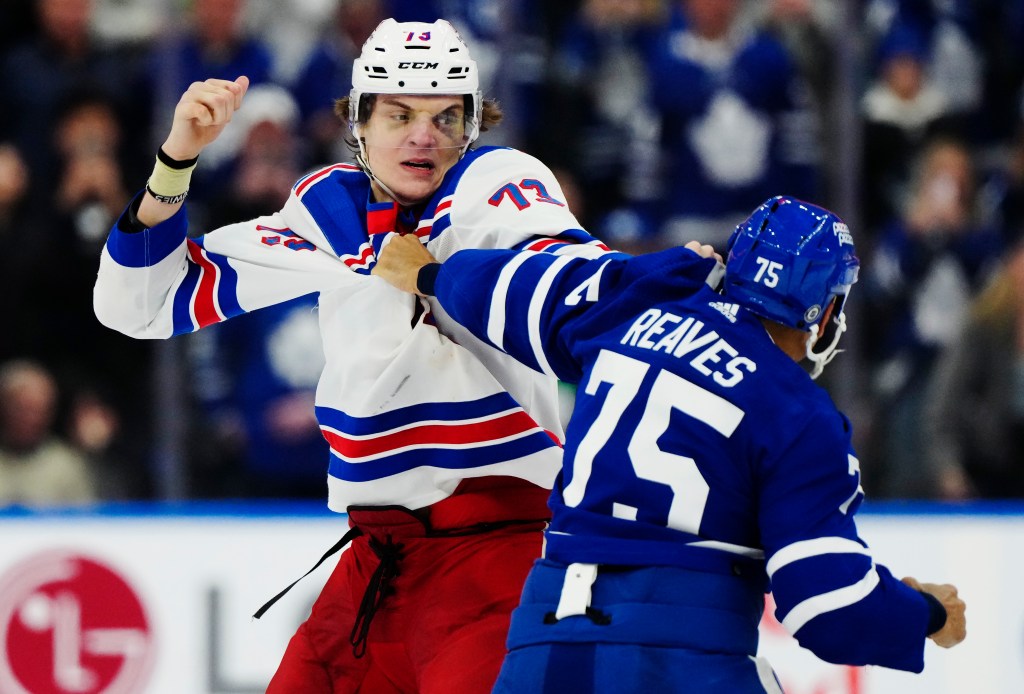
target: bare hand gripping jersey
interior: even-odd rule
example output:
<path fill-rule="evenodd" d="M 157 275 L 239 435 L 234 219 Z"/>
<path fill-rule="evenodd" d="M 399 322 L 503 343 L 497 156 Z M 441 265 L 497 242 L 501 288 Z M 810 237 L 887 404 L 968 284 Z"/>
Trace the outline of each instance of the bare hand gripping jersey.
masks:
<path fill-rule="evenodd" d="M 185 208 L 164 222 L 137 234 L 113 228 L 103 253 L 94 297 L 96 314 L 104 324 L 136 338 L 166 338 L 309 293 L 319 292 L 319 319 L 327 364 L 317 388 L 316 413 L 331 450 L 329 465 L 329 507 L 342 512 L 350 505 L 394 504 L 418 509 L 449 496 L 462 478 L 509 474 L 549 488 L 559 467 L 561 438 L 555 381 L 525 367 L 456 326 L 432 301 L 428 307 L 368 273 L 375 262 L 374 248 L 390 231 L 409 231 L 425 238 L 429 251 L 442 260 L 461 248 L 535 248 L 548 253 L 599 254 L 608 250 L 583 231 L 565 205 L 554 175 L 535 158 L 513 149 L 485 147 L 470 152 L 448 172 L 439 190 L 421 210 L 401 213 L 393 203 L 372 203 L 368 177 L 356 167 L 341 163 L 313 172 L 296 183 L 283 209 L 276 214 L 228 226 L 196 238 L 188 238 Z"/>
<path fill-rule="evenodd" d="M 764 589 L 773 591 L 780 622 L 805 646 L 827 661 L 921 671 L 930 609 L 922 595 L 894 579 L 885 567 L 876 564 L 857 532 L 853 517 L 863 498 L 858 461 L 852 448 L 850 423 L 797 363 L 776 347 L 756 316 L 709 288 L 704 281 L 715 264 L 683 248 L 632 258 L 617 254 L 591 259 L 469 250 L 455 255 L 443 265 L 433 290 L 452 317 L 528 365 L 580 386 L 567 436 L 564 469 L 552 495 L 553 520 L 547 533 L 546 559 L 556 563 L 664 568 L 665 576 L 718 576 L 701 604 L 695 582 L 687 578 L 673 594 L 636 600 L 612 616 L 613 630 L 579 619 L 575 639 L 600 643 L 619 642 L 753 654 Z M 528 604 L 532 585 L 543 585 L 545 567 L 539 565 L 528 580 L 523 604 L 513 615 L 509 647 L 549 643 L 554 632 L 541 604 Z M 613 572 L 608 580 L 628 580 Z"/>

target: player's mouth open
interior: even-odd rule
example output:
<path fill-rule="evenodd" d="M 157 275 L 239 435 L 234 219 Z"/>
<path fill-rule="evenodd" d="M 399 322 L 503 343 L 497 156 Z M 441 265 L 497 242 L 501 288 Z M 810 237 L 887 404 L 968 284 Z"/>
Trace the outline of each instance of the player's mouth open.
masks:
<path fill-rule="evenodd" d="M 402 163 L 403 166 L 415 169 L 421 171 L 433 171 L 435 167 L 434 163 L 428 160 L 407 160 Z"/>

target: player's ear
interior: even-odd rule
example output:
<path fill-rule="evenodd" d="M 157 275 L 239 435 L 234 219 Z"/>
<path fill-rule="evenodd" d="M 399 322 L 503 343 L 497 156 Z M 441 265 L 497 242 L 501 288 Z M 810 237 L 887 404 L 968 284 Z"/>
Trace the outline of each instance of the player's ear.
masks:
<path fill-rule="evenodd" d="M 837 303 L 840 299 L 840 297 L 836 297 L 826 307 L 821 320 L 818 325 L 818 338 L 821 339 L 829 328 L 833 314 L 836 308 Z"/>

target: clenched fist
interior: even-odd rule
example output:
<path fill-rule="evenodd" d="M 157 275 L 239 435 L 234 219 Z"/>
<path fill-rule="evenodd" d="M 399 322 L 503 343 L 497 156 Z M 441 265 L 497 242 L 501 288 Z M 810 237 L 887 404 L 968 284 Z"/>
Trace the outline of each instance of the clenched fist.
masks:
<path fill-rule="evenodd" d="M 928 636 L 938 645 L 944 648 L 950 648 L 962 642 L 966 636 L 966 629 L 965 602 L 959 598 L 956 587 L 949 584 L 920 583 L 912 577 L 904 577 L 902 582 L 918 591 L 930 594 L 937 598 L 946 610 L 947 616 L 945 624 L 940 630 Z"/>
<path fill-rule="evenodd" d="M 372 273 L 384 279 L 400 290 L 417 294 L 417 282 L 419 270 L 426 265 L 437 262 L 415 234 L 401 235 L 395 234 L 384 244 Z"/>
<path fill-rule="evenodd" d="M 203 148 L 215 140 L 242 104 L 242 100 L 250 82 L 246 76 L 240 76 L 234 81 L 211 79 L 201 82 L 194 82 L 182 96 L 175 108 L 171 130 L 163 145 L 163 151 L 173 159 L 185 161 L 198 157 Z"/>

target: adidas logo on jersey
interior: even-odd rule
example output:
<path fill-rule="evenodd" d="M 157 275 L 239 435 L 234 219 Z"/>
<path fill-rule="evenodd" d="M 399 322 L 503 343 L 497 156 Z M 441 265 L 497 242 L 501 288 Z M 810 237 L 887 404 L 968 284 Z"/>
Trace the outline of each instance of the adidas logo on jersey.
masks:
<path fill-rule="evenodd" d="M 708 306 L 718 311 L 730 321 L 730 322 L 735 323 L 738 315 L 739 306 L 737 304 L 724 302 L 714 301 L 716 302 L 709 302 Z"/>

